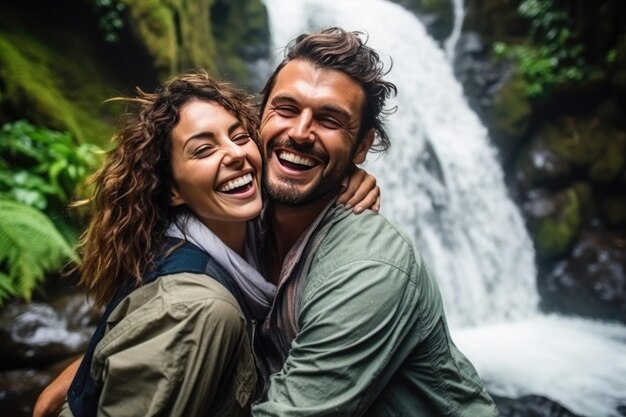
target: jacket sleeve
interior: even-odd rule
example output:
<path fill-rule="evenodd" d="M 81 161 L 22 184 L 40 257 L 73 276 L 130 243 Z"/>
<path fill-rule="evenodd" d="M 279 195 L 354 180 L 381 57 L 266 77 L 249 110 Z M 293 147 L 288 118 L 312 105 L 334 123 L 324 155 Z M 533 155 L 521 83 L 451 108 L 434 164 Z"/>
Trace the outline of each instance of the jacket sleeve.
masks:
<path fill-rule="evenodd" d="M 416 287 L 406 272 L 384 262 L 369 260 L 359 260 L 345 264 L 323 276 L 311 276 L 304 293 L 299 316 L 300 332 L 294 340 L 287 359 L 281 371 L 271 377 L 267 401 L 253 407 L 254 417 L 278 416 L 282 417 L 299 416 L 361 416 L 387 383 L 393 372 L 389 362 L 399 363 L 398 355 L 409 355 L 399 349 L 402 342 L 414 326 L 415 295 Z"/>
<path fill-rule="evenodd" d="M 98 416 L 144 416 L 161 415 L 174 416 L 213 415 L 222 409 L 226 396 L 231 395 L 235 406 L 242 410 L 249 397 L 240 392 L 246 389 L 250 378 L 254 379 L 254 364 L 250 351 L 244 319 L 234 298 L 217 282 L 204 276 L 195 274 L 180 274 L 163 278 L 136 291 L 130 297 L 135 297 L 121 304 L 112 315 L 109 323 L 110 329 L 95 350 L 92 373 L 102 384 Z M 239 389 L 241 404 L 237 404 L 234 393 Z M 245 386 L 233 387 L 238 382 Z"/>

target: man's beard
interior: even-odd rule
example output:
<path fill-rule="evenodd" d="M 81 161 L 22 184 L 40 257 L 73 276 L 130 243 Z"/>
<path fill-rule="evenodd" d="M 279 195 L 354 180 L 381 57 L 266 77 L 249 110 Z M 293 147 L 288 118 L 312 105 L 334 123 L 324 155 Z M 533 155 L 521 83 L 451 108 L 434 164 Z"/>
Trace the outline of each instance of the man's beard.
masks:
<path fill-rule="evenodd" d="M 332 172 L 323 173 L 316 178 L 314 182 L 308 183 L 305 190 L 301 192 L 298 181 L 292 181 L 292 179 L 282 175 L 280 179 L 275 179 L 273 182 L 269 180 L 268 175 L 269 171 L 267 157 L 264 158 L 263 181 L 263 188 L 265 195 L 270 201 L 292 207 L 300 207 L 310 204 L 331 193 L 339 190 L 344 179 L 349 174 L 351 167 L 351 159 L 335 166 Z M 300 145 L 290 140 L 288 146 L 283 145 L 283 149 L 290 149 L 295 151 L 304 155 L 316 155 L 312 150 L 313 145 Z M 268 144 L 266 151 L 266 155 L 271 155 L 274 159 L 279 157 L 272 151 L 275 147 L 274 140 Z M 327 157 L 321 158 L 316 154 L 317 159 L 328 161 Z"/>

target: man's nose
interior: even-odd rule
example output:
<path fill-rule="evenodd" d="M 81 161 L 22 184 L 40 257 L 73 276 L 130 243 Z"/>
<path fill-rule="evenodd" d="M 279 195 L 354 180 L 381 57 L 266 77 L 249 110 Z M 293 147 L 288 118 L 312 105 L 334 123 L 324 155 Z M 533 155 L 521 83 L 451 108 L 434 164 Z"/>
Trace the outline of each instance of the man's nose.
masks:
<path fill-rule="evenodd" d="M 311 110 L 305 108 L 293 121 L 289 134 L 290 138 L 297 142 L 302 142 L 313 141 L 314 137 L 312 129 L 313 127 L 313 116 Z"/>

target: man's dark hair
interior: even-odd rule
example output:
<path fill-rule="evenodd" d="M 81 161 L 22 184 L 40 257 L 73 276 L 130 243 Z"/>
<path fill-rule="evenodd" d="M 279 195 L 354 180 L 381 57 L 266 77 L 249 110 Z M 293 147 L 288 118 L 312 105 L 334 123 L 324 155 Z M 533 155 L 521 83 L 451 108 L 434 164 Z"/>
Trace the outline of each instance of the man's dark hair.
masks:
<path fill-rule="evenodd" d="M 358 139 L 361 140 L 370 129 L 375 129 L 377 139 L 371 148 L 372 151 L 379 152 L 385 151 L 390 145 L 389 138 L 383 126 L 384 117 L 394 112 L 397 108 L 385 109 L 385 100 L 397 94 L 397 88 L 393 83 L 383 80 L 383 76 L 389 72 L 385 67 L 378 54 L 371 48 L 366 45 L 367 39 L 361 40 L 362 32 L 349 32 L 337 27 L 332 27 L 313 34 L 301 34 L 286 47 L 284 59 L 279 65 L 269 79 L 262 92 L 262 100 L 261 113 L 265 107 L 270 94 L 275 84 L 278 74 L 285 65 L 294 60 L 301 60 L 309 62 L 318 67 L 341 71 L 350 77 L 361 85 L 365 94 L 365 99 Z"/>

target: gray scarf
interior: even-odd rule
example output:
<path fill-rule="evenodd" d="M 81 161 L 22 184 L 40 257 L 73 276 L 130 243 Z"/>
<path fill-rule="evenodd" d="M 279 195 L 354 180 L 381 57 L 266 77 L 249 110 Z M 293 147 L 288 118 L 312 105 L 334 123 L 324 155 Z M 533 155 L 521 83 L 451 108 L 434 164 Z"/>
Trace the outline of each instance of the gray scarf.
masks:
<path fill-rule="evenodd" d="M 166 231 L 165 235 L 186 240 L 199 247 L 210 255 L 223 267 L 229 272 L 241 290 L 252 312 L 256 318 L 262 321 L 269 310 L 276 292 L 276 286 L 269 282 L 243 258 L 225 244 L 207 227 L 193 215 L 188 214 L 180 214 L 176 221 L 171 223 Z M 248 246 L 246 246 L 246 259 L 252 259 L 251 252 Z M 182 225 L 183 230 L 176 225 Z M 248 239 L 248 243 L 254 240 Z"/>

